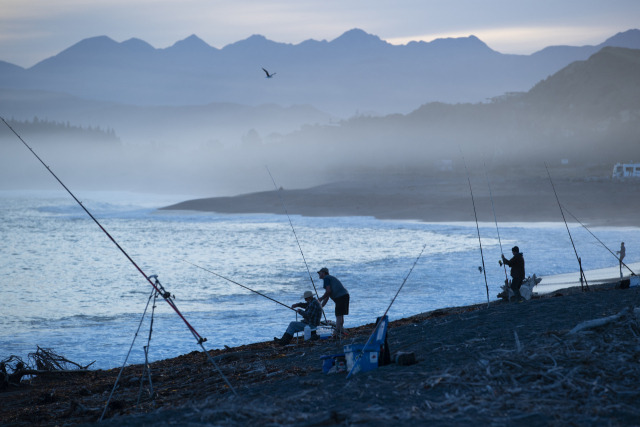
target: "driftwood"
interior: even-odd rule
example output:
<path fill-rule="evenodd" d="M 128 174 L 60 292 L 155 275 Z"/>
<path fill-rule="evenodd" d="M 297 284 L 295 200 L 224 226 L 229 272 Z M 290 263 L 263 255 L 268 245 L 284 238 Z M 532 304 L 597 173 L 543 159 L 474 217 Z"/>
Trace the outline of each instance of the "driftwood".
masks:
<path fill-rule="evenodd" d="M 579 324 L 567 333 L 569 334 L 573 334 L 587 329 L 591 329 L 603 326 L 609 323 L 616 321 L 626 314 L 630 310 L 626 309 L 615 315 L 610 316 L 603 318 L 586 321 Z"/>
<path fill-rule="evenodd" d="M 22 372 L 26 366 L 23 360 L 18 356 L 12 355 L 0 362 L 0 390 L 6 389 L 10 386 L 17 386 L 20 382 L 23 376 Z"/>
<path fill-rule="evenodd" d="M 19 369 L 11 374 L 6 376 L 4 387 L 0 386 L 0 389 L 7 387 L 11 385 L 15 386 L 19 385 L 23 377 L 31 375 L 44 375 L 51 376 L 49 375 L 70 374 L 84 374 L 90 372 L 89 370 L 63 370 L 51 371 L 45 370 L 23 369 Z"/>
<path fill-rule="evenodd" d="M 46 375 L 69 374 L 85 373 L 89 372 L 87 369 L 91 364 L 84 366 L 69 360 L 49 349 L 44 349 L 37 346 L 37 352 L 28 354 L 29 360 L 33 363 L 26 363 L 18 356 L 12 355 L 0 362 L 0 390 L 13 386 L 18 386 L 22 380 L 23 377 L 33 375 Z M 75 367 L 77 369 L 69 369 Z"/>
<path fill-rule="evenodd" d="M 33 361 L 33 364 L 37 370 L 52 372 L 53 371 L 66 371 L 74 368 L 85 370 L 96 361 L 84 366 L 72 361 L 71 361 L 56 353 L 51 349 L 44 349 L 38 346 L 37 347 L 37 352 L 29 354 L 29 359 Z"/>

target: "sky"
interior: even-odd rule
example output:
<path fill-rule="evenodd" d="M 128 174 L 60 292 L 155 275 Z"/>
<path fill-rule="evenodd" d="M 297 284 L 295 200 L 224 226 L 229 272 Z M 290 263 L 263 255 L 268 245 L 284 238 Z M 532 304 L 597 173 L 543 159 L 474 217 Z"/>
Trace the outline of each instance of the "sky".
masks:
<path fill-rule="evenodd" d="M 394 44 L 404 44 L 413 40 L 431 41 L 437 38 L 476 36 L 495 50 L 504 53 L 530 54 L 550 45 L 595 45 L 620 32 L 640 27 L 640 0 L 0 0 L 0 59 L 26 68 L 56 54 L 85 38 L 105 35 L 119 42 L 134 38 L 142 39 L 157 48 L 165 48 L 194 34 L 213 47 L 220 48 L 258 33 L 275 42 L 297 44 L 308 39 L 333 40 L 349 29 L 358 28 Z"/>

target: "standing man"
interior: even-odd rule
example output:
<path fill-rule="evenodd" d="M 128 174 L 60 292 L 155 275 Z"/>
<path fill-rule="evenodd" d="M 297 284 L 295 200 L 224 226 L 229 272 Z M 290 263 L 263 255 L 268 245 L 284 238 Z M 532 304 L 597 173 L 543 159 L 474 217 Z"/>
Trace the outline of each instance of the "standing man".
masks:
<path fill-rule="evenodd" d="M 328 268 L 324 267 L 318 271 L 319 278 L 323 280 L 323 285 L 325 292 L 323 296 L 321 296 L 319 300 L 323 308 L 331 297 L 335 304 L 336 328 L 336 336 L 340 338 L 342 337 L 344 321 L 344 316 L 349 314 L 349 305 L 350 297 L 348 292 L 339 280 L 333 276 L 330 275 Z"/>
<path fill-rule="evenodd" d="M 513 246 L 512 251 L 513 257 L 508 260 L 504 256 L 502 253 L 502 258 L 503 262 L 511 268 L 510 272 L 512 279 L 511 284 L 511 288 L 513 291 L 517 302 L 523 301 L 520 292 L 520 288 L 525 277 L 525 263 L 522 252 L 521 254 L 518 246 Z"/>
<path fill-rule="evenodd" d="M 306 326 L 315 327 L 319 325 L 322 314 L 322 308 L 318 300 L 314 298 L 314 293 L 308 290 L 303 295 L 304 303 L 296 303 L 291 306 L 294 309 L 298 307 L 304 308 L 304 311 L 300 309 L 296 310 L 303 318 L 301 322 L 295 321 L 291 322 L 282 338 L 274 337 L 274 342 L 283 346 L 290 343 L 295 333 L 303 331 Z M 316 331 L 312 331 L 312 340 L 318 339 Z"/>
<path fill-rule="evenodd" d="M 623 260 L 626 254 L 626 249 L 624 245 L 624 242 L 621 242 L 621 246 L 619 251 L 615 252 L 618 254 L 619 254 L 620 274 L 621 279 L 623 276 L 622 272 L 622 268 Z"/>

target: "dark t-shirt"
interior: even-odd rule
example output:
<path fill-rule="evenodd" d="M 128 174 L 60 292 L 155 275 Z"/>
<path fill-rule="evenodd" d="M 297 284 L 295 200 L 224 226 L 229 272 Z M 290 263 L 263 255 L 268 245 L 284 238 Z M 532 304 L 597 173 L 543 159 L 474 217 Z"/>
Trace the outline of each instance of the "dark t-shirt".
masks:
<path fill-rule="evenodd" d="M 334 301 L 339 297 L 349 294 L 345 288 L 339 280 L 333 276 L 327 274 L 323 279 L 323 286 L 325 290 L 330 286 L 331 290 L 330 298 Z"/>

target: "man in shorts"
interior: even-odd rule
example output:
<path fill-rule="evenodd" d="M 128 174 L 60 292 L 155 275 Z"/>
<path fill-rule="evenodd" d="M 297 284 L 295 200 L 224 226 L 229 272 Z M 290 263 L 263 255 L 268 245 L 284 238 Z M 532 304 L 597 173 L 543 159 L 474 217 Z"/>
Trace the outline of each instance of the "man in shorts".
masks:
<path fill-rule="evenodd" d="M 330 275 L 328 268 L 324 267 L 318 271 L 319 278 L 323 280 L 323 286 L 326 292 L 318 299 L 323 308 L 325 306 L 329 299 L 333 300 L 335 304 L 336 328 L 336 336 L 341 338 L 344 331 L 344 316 L 349 314 L 349 305 L 350 297 L 348 292 L 339 280 L 333 276 Z"/>

